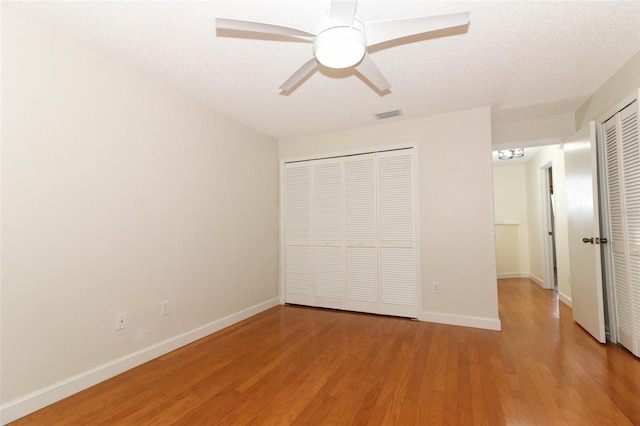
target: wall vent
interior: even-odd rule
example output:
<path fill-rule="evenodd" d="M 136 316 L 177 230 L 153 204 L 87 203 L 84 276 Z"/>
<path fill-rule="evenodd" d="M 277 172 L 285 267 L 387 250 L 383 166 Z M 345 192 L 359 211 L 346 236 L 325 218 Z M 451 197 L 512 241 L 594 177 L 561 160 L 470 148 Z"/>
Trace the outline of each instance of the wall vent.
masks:
<path fill-rule="evenodd" d="M 384 119 L 388 118 L 402 115 L 402 111 L 400 110 L 392 110 L 394 111 L 389 111 L 375 114 L 375 115 L 377 118 L 378 119 Z"/>

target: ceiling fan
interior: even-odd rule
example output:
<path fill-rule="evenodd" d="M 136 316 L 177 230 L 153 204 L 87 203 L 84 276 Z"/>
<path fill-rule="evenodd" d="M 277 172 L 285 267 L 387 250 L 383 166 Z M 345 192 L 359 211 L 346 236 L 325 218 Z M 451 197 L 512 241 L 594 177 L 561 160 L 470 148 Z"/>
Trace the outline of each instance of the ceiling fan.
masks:
<path fill-rule="evenodd" d="M 311 73 L 317 70 L 319 64 L 335 69 L 352 68 L 382 92 L 392 87 L 367 53 L 367 49 L 388 41 L 448 28 L 467 25 L 470 18 L 470 12 L 465 12 L 391 20 L 363 22 L 355 16 L 357 0 L 331 0 L 329 15 L 320 20 L 314 32 L 273 24 L 224 18 L 216 18 L 216 29 L 233 30 L 301 38 L 313 43 L 314 56 L 303 65 L 279 87 L 285 92 L 290 91 Z"/>

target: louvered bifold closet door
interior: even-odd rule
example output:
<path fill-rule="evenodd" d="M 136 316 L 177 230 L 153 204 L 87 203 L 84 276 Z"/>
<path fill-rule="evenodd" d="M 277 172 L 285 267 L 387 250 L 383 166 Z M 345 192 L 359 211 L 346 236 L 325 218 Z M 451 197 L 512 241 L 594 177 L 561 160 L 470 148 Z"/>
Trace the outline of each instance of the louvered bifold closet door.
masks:
<path fill-rule="evenodd" d="M 313 246 L 315 301 L 315 306 L 338 309 L 344 309 L 344 295 L 345 291 L 344 274 L 343 214 L 343 186 L 342 159 L 313 160 L 313 227 L 314 231 Z"/>
<path fill-rule="evenodd" d="M 410 149 L 358 154 L 288 163 L 284 166 L 284 268 L 285 302 L 289 303 L 415 318 L 418 318 L 418 278 L 416 216 L 416 180 L 415 149 Z"/>
<path fill-rule="evenodd" d="M 316 302 L 313 284 L 312 237 L 312 200 L 311 196 L 312 170 L 311 162 L 285 164 L 285 176 L 284 237 L 285 241 L 284 258 L 285 303 L 312 305 Z"/>
<path fill-rule="evenodd" d="M 344 161 L 345 225 L 346 267 L 346 290 L 345 309 L 354 311 L 374 313 L 380 313 L 379 301 L 377 225 L 377 215 L 375 165 L 375 154 L 365 154 L 346 157 Z"/>
<path fill-rule="evenodd" d="M 605 161 L 607 194 L 605 218 L 609 227 L 609 241 L 612 263 L 612 274 L 618 337 L 618 342 L 633 352 L 636 356 L 640 356 L 640 142 L 638 136 L 638 105 L 635 101 L 603 124 L 605 147 Z"/>
<path fill-rule="evenodd" d="M 631 318 L 632 346 L 627 346 L 635 355 L 640 356 L 640 146 L 638 132 L 638 104 L 635 102 L 618 113 L 619 137 L 622 148 L 624 197 L 625 201 L 626 235 L 629 268 L 628 293 L 631 312 Z"/>
<path fill-rule="evenodd" d="M 628 347 L 632 345 L 631 309 L 630 305 L 628 259 L 626 246 L 625 223 L 623 205 L 623 191 L 621 166 L 622 151 L 619 144 L 618 133 L 617 117 L 613 117 L 604 124 L 607 190 L 608 194 L 607 205 L 607 213 L 609 225 L 609 242 L 611 249 L 613 286 L 616 300 L 617 329 L 619 342 Z"/>
<path fill-rule="evenodd" d="M 415 232 L 414 199 L 413 156 L 411 150 L 400 150 L 398 151 L 381 152 L 377 154 L 378 218 L 379 246 L 379 283 L 381 307 L 381 314 L 394 315 L 417 318 L 417 290 Z"/>

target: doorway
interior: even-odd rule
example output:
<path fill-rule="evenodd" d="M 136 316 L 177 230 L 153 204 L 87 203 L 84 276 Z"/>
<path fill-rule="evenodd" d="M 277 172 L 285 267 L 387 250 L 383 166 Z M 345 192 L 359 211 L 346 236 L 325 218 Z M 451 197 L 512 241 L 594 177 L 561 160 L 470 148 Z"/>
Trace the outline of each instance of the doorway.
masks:
<path fill-rule="evenodd" d="M 571 279 L 569 263 L 569 241 L 567 225 L 567 184 L 565 174 L 565 152 L 560 144 L 524 148 L 525 156 L 518 162 L 494 162 L 494 198 L 497 274 L 497 278 L 529 278 L 544 289 L 555 290 L 559 301 L 572 308 Z M 505 237 L 510 232 L 517 243 L 501 246 Z M 508 270 L 503 266 L 518 254 L 519 262 L 513 259 Z"/>
<path fill-rule="evenodd" d="M 543 223 L 542 236 L 544 244 L 544 265 L 545 271 L 544 288 L 553 289 L 557 294 L 558 290 L 558 267 L 557 254 L 556 231 L 556 209 L 554 193 L 553 168 L 552 164 L 549 163 L 541 169 L 542 185 L 542 189 L 541 193 L 542 199 L 541 205 L 543 210 L 542 215 L 544 219 Z"/>

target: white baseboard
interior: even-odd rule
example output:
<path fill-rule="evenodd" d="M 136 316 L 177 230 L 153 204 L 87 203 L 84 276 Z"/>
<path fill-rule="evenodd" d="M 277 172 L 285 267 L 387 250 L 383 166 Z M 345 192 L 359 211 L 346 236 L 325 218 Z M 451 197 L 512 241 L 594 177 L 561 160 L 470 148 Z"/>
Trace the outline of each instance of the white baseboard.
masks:
<path fill-rule="evenodd" d="M 497 276 L 498 279 L 522 278 L 529 278 L 531 274 L 524 272 L 510 272 L 506 273 L 498 273 Z"/>
<path fill-rule="evenodd" d="M 430 312 L 423 312 L 421 318 L 422 321 L 438 323 L 451 325 L 471 327 L 499 331 L 501 330 L 501 323 L 500 319 L 476 317 Z"/>
<path fill-rule="evenodd" d="M 559 300 L 568 306 L 568 307 L 572 308 L 572 299 L 563 293 L 561 292 L 559 292 Z"/>
<path fill-rule="evenodd" d="M 543 280 L 535 275 L 533 274 L 529 274 L 529 279 L 530 279 L 535 282 L 539 285 L 544 288 L 546 288 L 544 285 L 544 280 Z"/>
<path fill-rule="evenodd" d="M 533 281 L 544 288 L 544 281 L 538 277 L 534 274 L 525 272 L 509 272 L 507 273 L 498 273 L 497 276 L 498 279 L 502 279 L 521 278 L 529 279 Z"/>
<path fill-rule="evenodd" d="M 64 380 L 3 404 L 0 408 L 0 423 L 4 425 L 15 420 L 103 381 L 195 341 L 236 323 L 280 304 L 277 297 L 245 309 L 161 342 L 68 378 Z"/>

